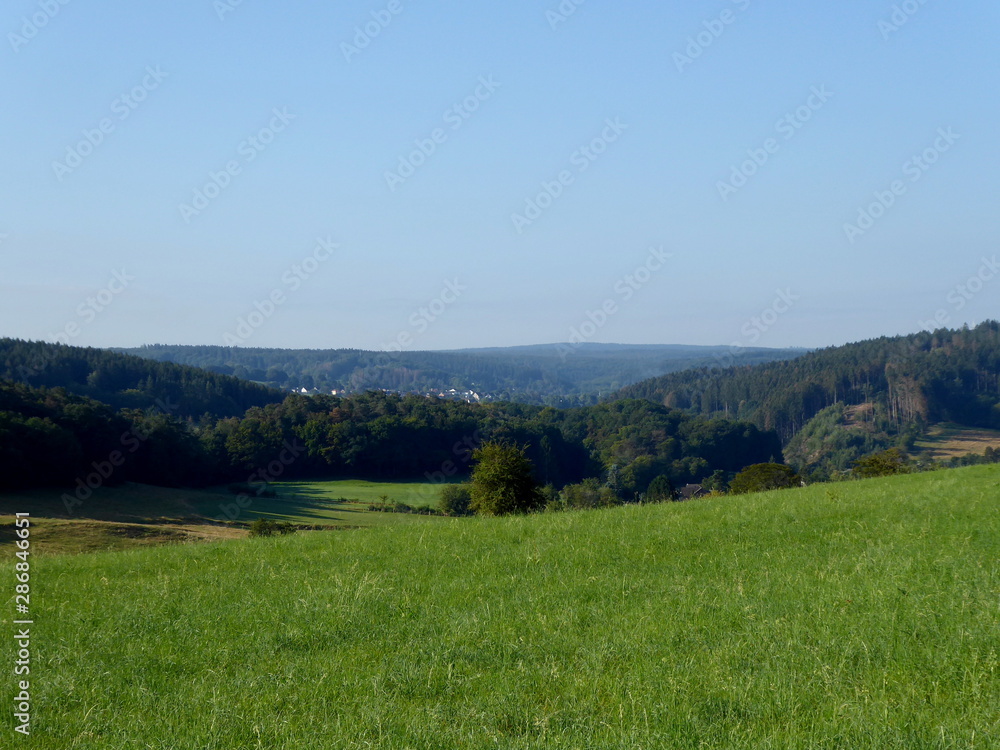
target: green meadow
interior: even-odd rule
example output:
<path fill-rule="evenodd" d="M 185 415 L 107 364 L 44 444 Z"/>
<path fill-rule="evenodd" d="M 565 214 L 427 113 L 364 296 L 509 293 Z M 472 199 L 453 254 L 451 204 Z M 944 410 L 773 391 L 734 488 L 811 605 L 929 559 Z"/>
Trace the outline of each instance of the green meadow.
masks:
<path fill-rule="evenodd" d="M 358 530 L 301 532 L 292 536 L 33 558 L 33 736 L 15 737 L 10 709 L 0 716 L 0 731 L 11 747 L 92 750 L 124 748 L 226 750 L 237 748 L 475 748 L 733 748 L 955 749 L 1000 747 L 1000 466 L 981 467 L 663 505 L 492 519 L 438 519 Z M 339 493 L 327 483 L 300 491 Z M 10 665 L 14 649 L 8 638 L 2 652 Z"/>
<path fill-rule="evenodd" d="M 242 523 L 260 518 L 306 524 L 361 528 L 412 523 L 419 520 L 438 520 L 435 516 L 369 511 L 370 505 L 398 502 L 415 507 L 429 507 L 437 504 L 441 485 L 429 483 L 375 482 L 360 480 L 336 480 L 316 482 L 277 482 L 268 485 L 268 489 L 275 493 L 275 497 L 249 494 L 247 504 L 235 519 Z M 229 497 L 213 498 L 211 502 L 196 506 L 198 511 L 208 517 L 219 516 L 223 505 L 231 505 L 237 501 L 230 493 Z"/>
<path fill-rule="evenodd" d="M 396 501 L 416 507 L 436 505 L 439 497 L 440 484 L 421 482 L 375 482 L 360 480 L 336 480 L 317 482 L 283 482 L 272 485 L 280 495 L 304 498 L 313 497 L 331 499 L 343 498 L 361 503 L 379 503 L 384 496 L 391 502 Z"/>

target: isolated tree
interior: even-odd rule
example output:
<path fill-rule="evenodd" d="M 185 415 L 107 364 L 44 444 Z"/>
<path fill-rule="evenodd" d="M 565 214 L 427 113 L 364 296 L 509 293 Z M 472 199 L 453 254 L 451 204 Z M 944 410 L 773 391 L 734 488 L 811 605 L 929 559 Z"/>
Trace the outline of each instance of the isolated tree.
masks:
<path fill-rule="evenodd" d="M 745 468 L 735 476 L 730 485 L 730 491 L 734 494 L 744 494 L 796 487 L 801 485 L 801 478 L 788 465 L 773 463 L 763 463 L 751 465 Z"/>
<path fill-rule="evenodd" d="M 897 448 L 892 448 L 887 450 L 871 454 L 855 461 L 852 471 L 853 475 L 860 478 L 869 478 L 887 476 L 908 473 L 910 469 L 907 464 L 905 455 Z"/>
<path fill-rule="evenodd" d="M 653 479 L 648 488 L 645 495 L 645 501 L 651 503 L 660 503 L 674 500 L 676 495 L 675 490 L 669 478 L 666 475 L 662 474 Z"/>
<path fill-rule="evenodd" d="M 525 447 L 487 442 L 472 455 L 476 464 L 472 473 L 470 490 L 472 510 L 477 514 L 498 516 L 516 513 L 524 513 L 540 508 L 545 502 L 534 474 L 533 465 L 526 456 Z"/>

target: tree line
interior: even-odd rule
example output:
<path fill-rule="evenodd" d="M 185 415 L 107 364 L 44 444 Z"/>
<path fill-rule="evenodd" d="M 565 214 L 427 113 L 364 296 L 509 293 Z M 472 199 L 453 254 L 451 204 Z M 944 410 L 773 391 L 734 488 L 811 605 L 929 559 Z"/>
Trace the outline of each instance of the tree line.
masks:
<path fill-rule="evenodd" d="M 61 388 L 38 388 L 19 383 L 0 382 L 0 482 L 4 488 L 104 484 L 132 481 L 168 486 L 198 486 L 234 482 L 261 484 L 278 479 L 366 478 L 376 480 L 448 481 L 471 473 L 473 454 L 489 441 L 525 446 L 539 484 L 560 488 L 592 478 L 611 487 L 623 499 L 645 491 L 660 474 L 681 485 L 720 473 L 731 475 L 747 465 L 782 458 L 778 436 L 745 423 L 696 417 L 644 401 L 627 401 L 564 410 L 510 403 L 474 404 L 374 392 L 348 397 L 289 395 L 280 402 L 249 408 L 242 416 L 217 418 L 187 410 L 183 397 L 169 408 L 118 408 Z"/>

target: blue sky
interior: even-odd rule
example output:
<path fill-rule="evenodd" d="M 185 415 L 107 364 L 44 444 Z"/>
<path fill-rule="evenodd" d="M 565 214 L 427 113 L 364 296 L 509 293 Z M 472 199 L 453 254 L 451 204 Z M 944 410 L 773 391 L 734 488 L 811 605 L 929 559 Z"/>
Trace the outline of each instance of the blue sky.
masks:
<path fill-rule="evenodd" d="M 748 0 L 672 3 L 625 1 L 464 3 L 403 0 L 343 3 L 187 0 L 151 5 L 113 0 L 11 0 L 0 13 L 0 91 L 6 106 L 0 126 L 1 335 L 104 347 L 172 343 L 331 348 L 441 349 L 583 340 L 607 342 L 818 346 L 917 330 L 935 318 L 952 326 L 997 316 L 1000 246 L 997 34 L 1000 9 L 994 2 L 849 1 L 817 4 Z"/>

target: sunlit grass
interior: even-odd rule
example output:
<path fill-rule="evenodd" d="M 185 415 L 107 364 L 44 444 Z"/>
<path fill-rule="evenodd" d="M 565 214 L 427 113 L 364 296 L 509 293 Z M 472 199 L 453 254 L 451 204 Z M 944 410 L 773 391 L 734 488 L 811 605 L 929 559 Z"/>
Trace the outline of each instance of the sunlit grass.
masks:
<path fill-rule="evenodd" d="M 981 467 L 705 501 L 502 519 L 448 519 L 347 533 L 307 532 L 285 537 L 35 560 L 36 605 L 33 737 L 17 745 L 34 748 L 673 748 L 987 748 L 1000 746 L 1000 466 Z M 4 712 L 0 732 L 12 738 L 11 712 Z"/>

